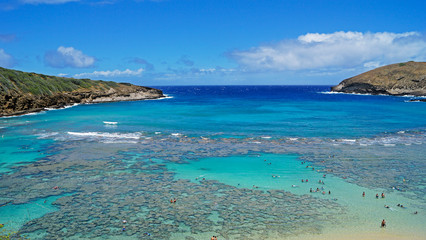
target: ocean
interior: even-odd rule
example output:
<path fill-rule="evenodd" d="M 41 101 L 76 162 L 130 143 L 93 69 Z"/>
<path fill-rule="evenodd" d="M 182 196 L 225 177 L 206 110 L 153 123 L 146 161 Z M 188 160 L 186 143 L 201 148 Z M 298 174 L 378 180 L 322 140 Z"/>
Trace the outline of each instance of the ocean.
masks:
<path fill-rule="evenodd" d="M 426 239 L 426 103 L 409 101 L 411 97 L 379 96 L 329 93 L 330 86 L 168 86 L 159 88 L 169 97 L 157 100 L 79 105 L 59 110 L 53 110 L 23 116 L 0 118 L 0 225 L 0 236 L 11 233 L 33 239 L 208 239 L 214 235 L 221 239 L 334 239 L 382 239 Z M 386 222 L 386 228 L 379 227 L 384 218 Z"/>

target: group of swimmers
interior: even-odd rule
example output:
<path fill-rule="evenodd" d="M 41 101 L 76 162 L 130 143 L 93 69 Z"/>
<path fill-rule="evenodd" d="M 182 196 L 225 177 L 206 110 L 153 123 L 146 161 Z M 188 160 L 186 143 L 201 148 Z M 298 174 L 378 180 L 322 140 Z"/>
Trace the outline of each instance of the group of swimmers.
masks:
<path fill-rule="evenodd" d="M 170 203 L 176 203 L 177 199 L 175 197 L 174 199 L 170 199 Z"/>
<path fill-rule="evenodd" d="M 381 198 L 385 198 L 385 194 L 383 193 L 381 193 Z M 376 199 L 380 198 L 379 197 L 379 195 L 377 192 L 376 194 Z M 363 198 L 365 196 L 365 192 L 363 192 Z"/>
<path fill-rule="evenodd" d="M 217 236 L 213 236 L 212 235 L 211 240 L 217 240 Z"/>
<path fill-rule="evenodd" d="M 324 187 L 322 187 L 321 190 L 318 188 L 315 189 L 317 190 L 313 190 L 311 187 L 310 190 L 311 193 L 316 192 L 321 192 L 319 191 L 323 190 L 322 193 L 324 196 L 326 193 L 326 191 L 324 191 Z M 329 196 L 331 193 L 330 189 L 328 192 Z"/>

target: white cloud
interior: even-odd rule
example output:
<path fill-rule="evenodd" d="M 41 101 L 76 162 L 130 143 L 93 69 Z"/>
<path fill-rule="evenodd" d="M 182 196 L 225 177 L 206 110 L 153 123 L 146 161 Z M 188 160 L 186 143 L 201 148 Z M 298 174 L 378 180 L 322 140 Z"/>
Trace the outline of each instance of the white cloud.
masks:
<path fill-rule="evenodd" d="M 24 4 L 61 4 L 69 2 L 77 2 L 81 0 L 22 0 L 19 2 L 22 2 Z"/>
<path fill-rule="evenodd" d="M 142 72 L 145 71 L 141 68 L 138 69 L 133 71 L 134 70 L 127 69 L 123 71 L 117 70 L 109 71 L 111 70 L 103 71 L 95 71 L 91 73 L 85 73 L 75 74 L 74 77 L 78 78 L 82 78 L 101 77 L 121 77 L 138 76 L 142 75 Z"/>
<path fill-rule="evenodd" d="M 420 33 L 415 32 L 397 33 L 387 33 L 389 32 L 377 33 L 343 32 L 337 32 L 329 34 L 311 33 L 300 36 L 296 39 L 290 40 L 285 40 L 277 44 L 257 46 L 246 51 L 233 51 L 229 55 L 236 60 L 241 66 L 253 70 L 273 70 L 277 71 L 290 70 L 319 69 L 324 68 L 349 67 L 364 66 L 369 67 L 382 65 L 395 62 L 411 60 L 424 60 L 426 52 L 426 42 Z"/>
<path fill-rule="evenodd" d="M 5 52 L 3 48 L 2 50 L 0 47 L 0 67 L 12 67 L 14 65 L 15 61 L 13 57 Z"/>
<path fill-rule="evenodd" d="M 87 55 L 83 54 L 83 52 L 72 47 L 65 47 L 61 46 L 55 51 L 51 51 L 46 53 L 44 59 L 46 64 L 52 67 L 60 68 L 69 67 L 79 68 L 92 67 L 95 62 L 95 58 Z"/>

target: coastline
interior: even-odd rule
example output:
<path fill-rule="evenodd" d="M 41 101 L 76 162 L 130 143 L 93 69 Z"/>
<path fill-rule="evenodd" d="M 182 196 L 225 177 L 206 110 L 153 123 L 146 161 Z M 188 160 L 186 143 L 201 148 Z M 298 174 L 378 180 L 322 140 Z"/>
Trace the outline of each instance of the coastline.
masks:
<path fill-rule="evenodd" d="M 134 95 L 125 96 L 121 96 L 118 98 L 107 97 L 101 98 L 96 98 L 90 101 L 90 100 L 83 101 L 79 103 L 74 102 L 64 105 L 53 105 L 40 108 L 29 109 L 29 110 L 16 111 L 10 114 L 0 114 L 0 118 L 7 118 L 23 116 L 31 115 L 48 111 L 55 110 L 60 110 L 69 108 L 83 104 L 97 104 L 101 103 L 120 102 L 132 101 L 155 100 L 159 100 L 164 99 L 171 98 L 161 92 L 161 96 L 150 96 L 138 97 Z M 138 92 L 134 93 L 137 94 Z"/>
<path fill-rule="evenodd" d="M 424 240 L 425 236 L 419 233 L 407 232 L 403 233 L 399 232 L 395 232 L 391 230 L 387 229 L 380 229 L 379 227 L 377 231 L 369 231 L 363 232 L 355 231 L 354 228 L 351 232 L 347 229 L 339 232 L 330 232 L 319 234 L 308 234 L 300 235 L 292 237 L 284 238 L 279 238 L 275 240 L 284 240 L 282 239 L 291 240 L 351 240 Z"/>

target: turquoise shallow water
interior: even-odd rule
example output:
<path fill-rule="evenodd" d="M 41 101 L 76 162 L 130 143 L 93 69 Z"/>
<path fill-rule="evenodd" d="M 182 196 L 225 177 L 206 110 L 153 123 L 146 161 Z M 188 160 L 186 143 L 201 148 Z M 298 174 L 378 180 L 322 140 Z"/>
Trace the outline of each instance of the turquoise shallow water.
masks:
<path fill-rule="evenodd" d="M 31 115 L 0 119 L 0 222 L 7 223 L 3 229 L 29 235 L 32 239 L 113 238 L 135 239 L 148 238 L 143 232 L 149 232 L 158 239 L 184 239 L 188 237 L 204 239 L 215 233 L 224 239 L 256 238 L 260 236 L 264 239 L 279 239 L 305 233 L 322 234 L 339 229 L 355 232 L 375 232 L 382 218 L 386 218 L 389 226 L 386 231 L 397 234 L 424 234 L 425 211 L 426 127 L 426 104 L 407 101 L 410 97 L 371 96 L 328 93 L 329 86 L 195 86 L 191 87 L 161 87 L 171 97 L 161 100 L 83 105 Z M 121 232 L 123 217 L 128 220 L 128 231 Z M 383 192 L 387 195 L 385 199 L 375 199 L 374 194 Z M 171 206 L 169 200 L 176 197 L 179 202 Z M 309 189 L 319 187 L 320 192 L 310 193 Z M 399 203 L 405 204 L 406 208 L 395 207 Z M 352 221 L 351 227 L 343 225 L 348 221 Z M 366 197 L 360 196 L 364 190 Z"/>
<path fill-rule="evenodd" d="M 402 232 L 415 232 L 424 227 L 425 215 L 414 215 L 414 211 L 419 210 L 418 202 L 396 192 L 381 188 L 368 188 L 349 183 L 332 175 L 312 170 L 312 165 L 296 161 L 296 155 L 260 154 L 249 156 L 236 156 L 217 158 L 206 158 L 190 164 L 171 164 L 170 169 L 177 172 L 176 178 L 189 179 L 195 182 L 205 179 L 212 179 L 241 188 L 259 189 L 265 191 L 277 189 L 282 189 L 298 195 L 309 195 L 324 199 L 330 199 L 348 208 L 347 216 L 341 219 L 349 222 L 354 231 L 364 232 L 377 231 L 377 223 L 380 223 L 380 218 L 384 218 L 393 224 L 393 230 L 397 229 Z M 405 208 L 397 207 L 400 203 L 405 204 Z M 335 228 L 331 231 L 339 232 L 339 228 Z M 381 193 L 385 193 L 385 198 L 381 198 Z M 365 191 L 365 198 L 361 195 Z M 379 193 L 379 198 L 374 197 Z M 384 208 L 386 204 L 390 208 Z"/>

